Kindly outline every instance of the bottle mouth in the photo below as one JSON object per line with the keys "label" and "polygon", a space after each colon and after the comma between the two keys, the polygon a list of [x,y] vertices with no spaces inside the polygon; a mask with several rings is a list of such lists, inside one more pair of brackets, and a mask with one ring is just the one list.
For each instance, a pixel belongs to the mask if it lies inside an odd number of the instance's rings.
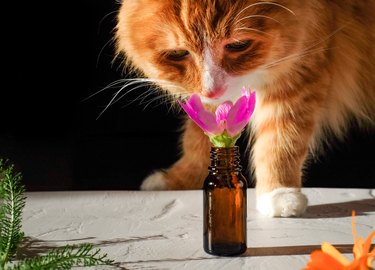
{"label": "bottle mouth", "polygon": [[228,170],[241,171],[242,167],[240,164],[240,157],[239,148],[238,146],[235,146],[231,147],[212,147],[211,150],[210,155],[211,163],[209,167],[209,172],[214,172],[220,170]]}
{"label": "bottle mouth", "polygon": [[211,159],[217,157],[215,158],[222,157],[239,156],[239,148],[238,146],[234,146],[232,147],[211,147],[210,156],[211,154]]}

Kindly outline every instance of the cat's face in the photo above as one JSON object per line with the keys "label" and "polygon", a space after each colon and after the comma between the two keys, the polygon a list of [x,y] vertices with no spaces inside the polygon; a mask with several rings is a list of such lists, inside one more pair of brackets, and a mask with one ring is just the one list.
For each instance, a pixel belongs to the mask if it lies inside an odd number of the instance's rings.
{"label": "cat's face", "polygon": [[223,0],[172,0],[168,1],[154,0],[125,0],[119,13],[117,30],[116,34],[118,51],[125,53],[129,61],[147,77],[158,80],[161,86],[176,95],[199,94],[205,102],[215,104],[228,100],[235,100],[241,93],[242,86],[248,86],[259,89],[263,88],[266,82],[272,85],[272,80],[287,69],[288,62],[284,62],[282,66],[277,64],[277,60],[285,58],[300,49],[297,42],[301,27],[297,24],[295,11],[299,7],[270,2]]}

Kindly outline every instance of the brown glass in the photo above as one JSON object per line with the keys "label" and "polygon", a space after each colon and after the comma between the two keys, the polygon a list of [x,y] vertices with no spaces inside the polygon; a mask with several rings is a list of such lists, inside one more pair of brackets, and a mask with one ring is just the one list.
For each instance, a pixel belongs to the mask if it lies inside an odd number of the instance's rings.
{"label": "brown glass", "polygon": [[204,249],[207,253],[222,256],[231,256],[243,253],[247,248],[246,240],[247,236],[246,218],[247,216],[247,182],[241,171],[239,152],[238,146],[227,148],[211,147],[211,164],[209,167],[209,173],[204,183],[204,202],[204,211],[203,216],[204,222]]}

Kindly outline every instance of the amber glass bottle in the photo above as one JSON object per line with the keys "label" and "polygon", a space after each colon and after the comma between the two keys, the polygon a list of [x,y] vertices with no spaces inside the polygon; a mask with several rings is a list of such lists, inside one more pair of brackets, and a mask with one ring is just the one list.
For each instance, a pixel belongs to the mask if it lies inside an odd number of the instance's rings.
{"label": "amber glass bottle", "polygon": [[204,249],[207,253],[222,256],[231,256],[243,253],[247,248],[246,240],[247,236],[246,218],[247,216],[247,183],[241,171],[239,152],[238,146],[225,148],[211,147],[211,164],[209,167],[209,173],[204,183],[204,202],[204,214],[203,212],[204,226]]}

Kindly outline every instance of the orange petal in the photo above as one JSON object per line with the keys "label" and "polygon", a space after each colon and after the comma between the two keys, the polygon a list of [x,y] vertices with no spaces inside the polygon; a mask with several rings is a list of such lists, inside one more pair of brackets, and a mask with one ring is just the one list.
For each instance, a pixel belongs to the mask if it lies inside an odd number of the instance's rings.
{"label": "orange petal", "polygon": [[367,256],[363,256],[365,257],[360,258],[359,263],[359,268],[357,269],[362,270],[369,270],[369,268],[367,262]]}
{"label": "orange petal", "polygon": [[373,262],[375,261],[375,246],[369,254],[369,256],[367,260],[367,264],[369,267],[373,267],[374,268]]}
{"label": "orange petal", "polygon": [[344,270],[344,266],[334,258],[320,250],[316,251],[313,251],[310,255],[311,261],[307,263],[307,268],[304,269],[307,270]]}
{"label": "orange petal", "polygon": [[367,260],[367,266],[369,267],[373,267],[374,269],[373,261],[374,263],[374,258],[370,258],[370,256]]}
{"label": "orange petal", "polygon": [[323,244],[322,242],[321,248],[323,252],[328,254],[332,257],[334,258],[343,265],[345,266],[350,264],[350,261],[343,255],[333,246],[329,243],[328,242],[324,242]]}
{"label": "orange petal", "polygon": [[362,256],[365,252],[363,248],[364,244],[364,242],[362,238],[360,238],[362,237],[358,238],[355,242],[353,246],[353,250],[354,258],[358,258]]}
{"label": "orange petal", "polygon": [[371,242],[372,244],[372,239],[375,235],[375,231],[374,231],[370,233],[370,234],[364,242],[362,238],[357,239],[357,240],[353,247],[354,258],[358,259],[359,258],[363,256],[369,257],[375,256],[375,249],[373,249],[370,253]]}
{"label": "orange petal", "polygon": [[370,252],[370,250],[372,239],[375,235],[375,231],[372,231],[365,241],[364,242],[362,238],[357,239],[357,236],[355,222],[355,212],[353,209],[352,214],[352,232],[354,240],[354,244],[353,249],[354,258],[359,258],[364,255],[367,255],[368,253],[372,253],[374,250]]}
{"label": "orange petal", "polygon": [[[370,247],[371,247],[372,239],[375,235],[375,230],[373,231],[372,231],[365,241],[363,245],[363,248],[364,252],[369,253],[370,253]],[[374,252],[375,255],[375,248],[373,248],[373,250],[371,252],[372,253]]]}
{"label": "orange petal", "polygon": [[354,240],[353,242],[355,243],[357,240],[356,228],[355,223],[355,210],[352,210],[352,232]]}

